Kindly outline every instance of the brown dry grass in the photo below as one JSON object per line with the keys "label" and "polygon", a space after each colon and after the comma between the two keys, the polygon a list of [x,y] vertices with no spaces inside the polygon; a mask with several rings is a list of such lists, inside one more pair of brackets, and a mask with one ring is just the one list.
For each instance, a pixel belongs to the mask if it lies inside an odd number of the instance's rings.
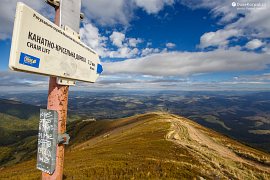
{"label": "brown dry grass", "polygon": [[[76,133],[76,142],[84,142],[82,143],[74,143],[67,149],[65,159],[64,178],[67,179],[187,179],[200,178],[213,179],[217,178],[224,179],[270,179],[269,171],[269,166],[261,162],[268,162],[270,158],[268,154],[259,151],[245,146],[239,143],[184,118],[168,114],[158,112],[135,116],[115,121],[99,122],[79,125],[81,130]],[[35,160],[31,160],[5,169],[0,170],[0,179],[39,179],[41,172],[35,169]],[[236,151],[247,154],[256,158],[251,159],[240,156],[235,153]],[[89,132],[89,130],[93,131],[92,127],[96,128],[95,134]],[[91,137],[88,141],[84,140]],[[80,141],[80,137],[84,139]]]}

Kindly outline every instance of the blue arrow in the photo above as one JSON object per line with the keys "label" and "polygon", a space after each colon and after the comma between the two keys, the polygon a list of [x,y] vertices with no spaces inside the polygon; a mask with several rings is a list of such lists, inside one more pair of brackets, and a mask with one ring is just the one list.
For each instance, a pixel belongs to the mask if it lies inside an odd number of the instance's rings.
{"label": "blue arrow", "polygon": [[103,68],[101,64],[98,64],[97,67],[97,74],[101,74],[103,72]]}

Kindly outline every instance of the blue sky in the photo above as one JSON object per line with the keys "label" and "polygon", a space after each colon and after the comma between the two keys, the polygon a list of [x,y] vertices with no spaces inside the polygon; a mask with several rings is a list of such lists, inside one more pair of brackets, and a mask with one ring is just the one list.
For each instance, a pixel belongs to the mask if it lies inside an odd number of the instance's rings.
{"label": "blue sky", "polygon": [[[81,25],[80,33],[82,41],[99,53],[104,69],[104,73],[95,84],[78,83],[74,90],[103,89],[133,89],[210,90],[270,90],[270,80],[270,4],[263,0],[252,1],[248,0],[235,0],[236,6],[232,6],[233,1],[213,0],[118,0],[112,1],[108,0],[83,0],[82,12],[86,15]],[[48,78],[43,76],[21,73],[15,73],[8,70],[9,51],[16,4],[16,0],[2,0],[0,6],[0,47],[1,51],[0,64],[0,80],[1,91],[7,91],[11,89],[46,89]],[[41,0],[32,1],[24,0],[25,3],[50,19],[53,17],[53,10]]]}

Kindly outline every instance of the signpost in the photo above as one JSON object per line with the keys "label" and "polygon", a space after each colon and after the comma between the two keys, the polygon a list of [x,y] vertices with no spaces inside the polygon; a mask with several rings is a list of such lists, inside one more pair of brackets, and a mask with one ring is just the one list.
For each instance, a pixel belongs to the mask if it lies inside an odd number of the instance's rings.
{"label": "signpost", "polygon": [[[16,13],[11,49],[9,66],[12,70],[21,71],[46,75],[60,77],[73,80],[78,80],[88,82],[95,82],[101,71],[101,67],[98,54],[79,40],[79,35],[71,30],[73,27],[67,28],[66,26],[62,25],[66,29],[62,29],[29,7],[22,3],[18,3]],[[62,0],[63,2],[69,2],[69,0]],[[69,28],[69,32],[65,30]],[[80,16],[77,17],[80,21]]]}
{"label": "signpost", "polygon": [[53,179],[61,180],[63,175],[64,153],[64,145],[68,143],[69,137],[66,133],[66,123],[69,85],[75,85],[75,80],[94,83],[103,70],[97,53],[80,41],[79,34],[81,0],[47,0],[47,2],[55,8],[55,25],[50,21],[24,4],[19,2],[17,6],[14,26],[10,56],[9,66],[11,70],[50,76],[49,85],[47,110],[41,110],[40,115],[40,121],[38,141],[37,168],[43,171],[42,176],[42,180]]}

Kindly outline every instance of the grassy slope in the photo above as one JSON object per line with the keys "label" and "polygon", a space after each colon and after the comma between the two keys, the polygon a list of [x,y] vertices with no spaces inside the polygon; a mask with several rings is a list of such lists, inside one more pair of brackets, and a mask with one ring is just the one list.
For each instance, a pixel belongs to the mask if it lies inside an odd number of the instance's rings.
{"label": "grassy slope", "polygon": [[[185,178],[190,179],[194,177],[214,178],[218,177],[225,178],[270,178],[267,173],[252,166],[227,160],[221,157],[211,158],[208,154],[212,155],[212,151],[201,153],[206,158],[198,158],[190,148],[190,147],[177,144],[171,141],[167,141],[165,137],[172,125],[163,119],[174,119],[179,117],[166,114],[161,114],[153,113],[151,114],[141,115],[114,121],[106,121],[87,123],[74,123],[69,128],[74,130],[71,134],[73,143],[69,147],[66,152],[65,161],[64,177],[68,179],[135,179],[143,179],[147,178],[154,179],[166,179],[170,178],[174,179]],[[270,155],[250,148],[190,121],[186,120],[194,127],[213,139],[214,141],[223,145],[239,153],[239,155],[248,159],[255,163],[264,164],[263,166],[267,168],[270,159]],[[31,160],[11,167],[0,170],[0,179],[35,179],[39,179],[41,172],[35,169],[35,160]],[[203,146],[197,145],[199,149],[207,150],[208,148]],[[187,136],[187,131],[183,130],[182,136]],[[217,172],[221,167],[223,172]],[[210,164],[205,167],[204,163]]]}
{"label": "grassy slope", "polygon": [[[2,99],[0,99],[0,165],[5,164],[10,164],[15,163],[33,155],[33,150],[36,149],[36,144],[33,143],[38,131],[39,107],[22,103],[17,101]],[[20,153],[16,152],[20,151]]]}
{"label": "grassy slope", "polygon": [[30,119],[33,115],[37,116],[39,115],[39,111],[40,107],[35,106],[27,104],[22,103],[17,101],[2,99],[0,99],[0,113],[2,113],[17,117],[21,119],[26,120]]}
{"label": "grassy slope", "polygon": [[[9,164],[15,163],[24,159],[28,158],[32,156],[34,151],[36,148],[36,141],[35,141],[38,130],[38,117],[33,115],[26,120],[25,119],[21,119],[17,117],[6,114],[0,113],[0,165],[4,164],[8,165]],[[19,153],[16,152],[21,152]]]}

